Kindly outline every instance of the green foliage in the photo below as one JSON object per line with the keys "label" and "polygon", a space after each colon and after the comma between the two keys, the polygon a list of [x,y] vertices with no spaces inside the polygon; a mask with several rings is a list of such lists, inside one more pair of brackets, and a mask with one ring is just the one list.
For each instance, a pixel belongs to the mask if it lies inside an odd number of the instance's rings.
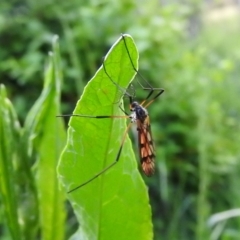
{"label": "green foliage", "polygon": [[[136,162],[129,138],[125,143],[118,163],[113,167],[93,181],[68,195],[77,217],[81,225],[78,232],[78,239],[152,239],[152,227],[148,196],[146,187],[136,166]],[[80,117],[71,117],[69,124],[67,145],[62,155],[59,167],[60,177],[67,191],[88,180],[115,161],[117,156],[126,126],[125,119],[92,119]],[[118,88],[110,81],[102,66],[87,85],[73,113],[96,116],[119,116],[124,115],[119,107],[119,97],[122,95],[121,88],[125,89],[129,84],[135,74],[124,44],[122,36],[110,50],[104,62],[105,67],[107,72],[120,88]],[[124,35],[128,48],[134,64],[137,68],[138,53],[135,44],[130,36]]]}
{"label": "green foliage", "polygon": [[[33,109],[23,129],[17,125],[18,118],[23,123],[30,107],[40,93],[41,85],[42,68],[52,35],[57,32],[60,36],[64,79],[62,90],[62,110],[69,114],[87,82],[93,75],[110,45],[121,33],[128,32],[133,36],[140,54],[140,71],[153,87],[164,87],[165,93],[148,110],[150,115],[153,135],[157,151],[157,168],[155,176],[145,180],[148,186],[153,219],[154,239],[229,239],[239,235],[240,222],[238,217],[225,218],[226,224],[220,220],[215,222],[214,226],[208,224],[208,219],[218,213],[228,212],[239,207],[240,200],[239,187],[240,175],[239,154],[239,114],[240,110],[239,99],[239,18],[228,20],[220,18],[225,16],[220,13],[218,22],[201,19],[197,34],[193,36],[185,29],[193,29],[196,16],[200,16],[201,1],[180,3],[149,1],[80,1],[53,1],[46,0],[39,2],[31,0],[11,3],[4,0],[0,4],[0,81],[4,83],[18,116],[4,104],[0,106],[7,118],[1,119],[1,146],[10,161],[1,166],[1,177],[9,173],[4,182],[9,195],[1,196],[1,203],[7,204],[7,211],[4,216],[11,232],[22,231],[14,217],[27,211],[17,211],[23,202],[28,208],[28,214],[24,214],[24,221],[32,235],[24,235],[31,239],[39,229],[39,219],[43,219],[38,208],[38,190],[44,193],[44,187],[35,180],[38,167],[42,167],[42,171],[48,175],[53,166],[45,169],[47,162],[35,164],[37,155],[46,158],[48,151],[41,145],[41,141],[49,141],[47,136],[32,134],[25,128],[38,130],[46,125],[34,123],[39,111]],[[112,133],[111,140],[120,141],[124,127],[122,119],[87,120],[78,118],[73,121],[83,122],[89,128],[119,124],[116,128],[119,133]],[[82,183],[101,169],[100,165],[91,164],[82,177],[75,175],[65,179],[61,179],[67,189]],[[118,111],[117,104],[112,103],[112,108],[100,106],[99,115]],[[72,212],[66,225],[69,235],[75,230]],[[137,100],[145,99],[146,93],[136,85]],[[68,196],[71,201],[83,194],[84,188]],[[85,110],[85,104],[79,113],[91,114],[91,106]],[[107,101],[107,97],[100,95],[99,99],[100,103]],[[50,105],[44,109],[46,114],[56,114],[50,111]],[[90,188],[102,181],[104,177],[86,187]],[[108,156],[116,154],[118,144]],[[77,152],[81,150],[79,144],[74,142]],[[10,192],[11,188],[20,185],[16,190]],[[0,96],[6,96],[3,87]],[[7,141],[2,146],[2,138],[6,139],[7,135]],[[28,145],[29,151],[21,151]],[[75,212],[80,216],[78,210],[74,205]],[[42,202],[41,209],[47,209]],[[125,150],[130,149],[127,143]],[[95,139],[95,131],[91,137]],[[118,170],[115,165],[113,172]],[[5,224],[2,231],[6,232]],[[79,224],[84,224],[85,218]],[[35,217],[27,219],[30,215]]]}
{"label": "green foliage", "polygon": [[[13,4],[1,1],[0,6],[1,19],[0,20],[0,30],[1,34],[0,43],[0,78],[6,86],[12,87],[10,94],[22,122],[32,103],[40,93],[41,85],[39,77],[41,75],[43,63],[51,41],[53,34],[57,33],[60,37],[61,45],[62,43],[61,53],[63,57],[63,64],[65,68],[64,74],[66,79],[62,89],[64,95],[73,105],[82,91],[88,79],[92,77],[95,71],[100,64],[101,58],[117,36],[122,32],[126,32],[129,21],[134,22],[135,16],[134,1],[123,1],[117,4],[113,1],[99,3],[95,1],[75,1],[67,2],[63,0],[58,1],[52,0],[46,0],[39,2],[32,0],[28,1],[24,1]],[[115,16],[115,12],[121,13],[122,17],[113,26],[110,22]],[[26,100],[23,96],[23,94],[28,95],[30,101]],[[98,28],[99,24],[106,27]],[[114,32],[116,36],[109,36]],[[71,91],[72,97],[68,96]],[[20,95],[18,89],[22,90]],[[68,106],[67,111],[70,111]]]}
{"label": "green foliage", "polygon": [[1,144],[0,155],[0,188],[2,193],[1,196],[1,202],[3,203],[5,211],[6,221],[10,231],[13,239],[21,239],[20,228],[18,223],[17,200],[16,195],[14,190],[15,186],[14,177],[14,167],[13,165],[16,160],[16,152],[13,151],[13,149],[17,149],[17,144],[19,140],[20,136],[20,129],[14,109],[7,97],[6,91],[3,85],[1,85],[0,94],[0,113],[2,117],[0,119],[0,140]]}
{"label": "green foliage", "polygon": [[12,239],[35,239],[39,235],[44,239],[64,239],[65,234],[65,230],[63,226],[65,220],[66,214],[63,210],[64,206],[64,195],[59,189],[56,171],[57,163],[66,137],[63,124],[60,120],[53,117],[59,113],[60,101],[61,73],[59,64],[59,52],[57,43],[55,38],[53,46],[55,51],[50,55],[49,62],[44,81],[44,87],[41,95],[30,111],[27,117],[23,129],[19,125],[16,113],[6,95],[5,89],[1,85],[1,145],[0,162],[1,166],[0,178],[1,200],[5,211],[6,219],[6,223]]}

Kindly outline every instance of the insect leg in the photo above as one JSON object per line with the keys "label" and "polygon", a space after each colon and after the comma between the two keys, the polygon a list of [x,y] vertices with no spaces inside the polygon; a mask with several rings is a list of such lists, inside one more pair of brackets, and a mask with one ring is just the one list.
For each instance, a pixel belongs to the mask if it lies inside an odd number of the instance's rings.
{"label": "insect leg", "polygon": [[133,63],[129,50],[127,46],[126,40],[125,39],[124,34],[122,34],[122,38],[124,42],[125,47],[131,63],[132,67],[136,73],[148,86],[147,88],[145,87],[137,80],[138,84],[141,86],[143,90],[146,90],[150,91],[146,98],[141,104],[142,105],[151,97],[154,92],[158,91],[158,92],[149,103],[145,107],[149,106],[150,104],[164,92],[164,89],[160,88],[153,88],[148,82],[140,73],[136,68]]}
{"label": "insect leg", "polygon": [[[115,161],[109,165],[97,174],[91,178],[89,180],[74,188],[67,192],[70,193],[78,189],[91,182],[102,174],[104,173],[116,164],[119,160],[122,150],[127,134],[131,126],[131,123],[129,123],[129,124],[125,131],[122,139],[121,144],[116,157]],[[124,117],[126,117],[125,115]]]}
{"label": "insect leg", "polygon": [[91,118],[103,119],[106,118],[129,118],[128,114],[127,116],[122,115],[118,116],[115,116],[104,115],[96,116],[86,115],[76,114],[67,114],[63,115],[59,115],[55,117],[70,117],[74,116],[76,117]]}
{"label": "insect leg", "polygon": [[150,92],[147,97],[144,101],[142,101],[140,105],[141,105],[143,106],[153,93],[153,92],[158,91],[158,92],[144,107],[146,108],[158,98],[164,91],[164,89],[160,88],[151,88],[153,89],[144,88],[144,90],[150,90]]}

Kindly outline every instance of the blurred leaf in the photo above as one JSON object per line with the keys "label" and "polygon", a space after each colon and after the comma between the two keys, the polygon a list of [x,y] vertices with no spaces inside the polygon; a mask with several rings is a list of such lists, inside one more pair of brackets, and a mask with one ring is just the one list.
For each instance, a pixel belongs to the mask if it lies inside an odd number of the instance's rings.
{"label": "blurred leaf", "polygon": [[240,209],[238,208],[234,209],[233,209],[225,211],[218,213],[213,214],[208,220],[208,223],[207,223],[209,227],[212,227],[222,221],[225,221],[231,218],[236,217],[240,217]]}
{"label": "blurred leaf", "polygon": [[[57,40],[55,36],[53,43],[54,52],[50,54],[50,60],[45,75],[44,88],[41,95],[29,113],[25,123],[25,137],[29,139],[29,152],[36,150],[38,160],[34,168],[38,194],[41,230],[42,238],[46,240],[57,239],[64,239],[65,227],[64,229],[65,212],[63,211],[64,207],[64,195],[59,189],[58,181],[56,173],[56,168],[60,154],[65,143],[65,133],[63,123],[60,119],[56,119],[56,115],[60,114],[60,88],[62,79],[60,67],[59,50]],[[30,145],[32,140],[33,146]]]}
{"label": "blurred leaf", "polygon": [[7,225],[9,229],[12,239],[20,240],[22,237],[18,220],[18,204],[16,194],[14,163],[16,160],[17,154],[17,144],[19,140],[20,132],[20,128],[16,114],[14,109],[7,97],[6,91],[4,86],[0,84],[0,143],[1,141],[0,148],[0,193],[1,201],[3,205],[6,218]]}
{"label": "blurred leaf", "polygon": [[[147,190],[138,170],[136,161],[134,156],[129,138],[127,137],[118,163],[109,170],[90,183],[71,193],[68,196],[76,214],[80,224],[78,232],[74,235],[72,239],[139,239],[153,239],[151,215]],[[62,155],[59,167],[59,175],[66,191],[68,191],[88,180],[107,166],[115,161],[126,127],[126,121],[123,119],[93,119],[76,117],[72,117],[69,122],[68,137],[67,145]],[[119,89],[109,80],[102,66],[85,88],[84,93],[81,97],[73,113],[96,116],[97,115],[124,115],[119,108]],[[122,37],[114,45],[109,52],[104,62],[107,72],[116,83],[123,88],[127,87],[135,74],[131,64]],[[134,64],[137,68],[138,53],[132,38],[128,35],[124,35]]]}

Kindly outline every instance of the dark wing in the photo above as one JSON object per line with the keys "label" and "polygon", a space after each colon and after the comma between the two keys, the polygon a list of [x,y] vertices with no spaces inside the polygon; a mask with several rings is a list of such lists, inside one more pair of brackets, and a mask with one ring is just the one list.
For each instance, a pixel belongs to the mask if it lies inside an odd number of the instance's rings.
{"label": "dark wing", "polygon": [[137,120],[138,132],[138,137],[139,143],[138,141],[139,147],[140,159],[142,168],[145,175],[150,176],[154,174],[155,166],[155,152],[152,139],[151,129],[150,125],[149,116],[147,116],[143,123],[139,120]]}

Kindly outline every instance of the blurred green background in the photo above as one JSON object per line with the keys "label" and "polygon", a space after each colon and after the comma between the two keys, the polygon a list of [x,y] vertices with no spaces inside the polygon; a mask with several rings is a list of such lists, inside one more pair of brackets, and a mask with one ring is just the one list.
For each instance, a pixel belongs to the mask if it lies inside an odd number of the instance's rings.
{"label": "blurred green background", "polygon": [[[43,82],[43,72],[53,35],[59,35],[63,73],[62,102],[62,113],[71,113],[85,86],[102,62],[102,58],[121,33],[129,33],[134,39],[140,53],[140,72],[153,86],[165,88],[165,92],[158,101],[149,108],[153,133],[157,151],[157,172],[151,179],[145,179],[149,189],[152,209],[155,239],[214,239],[240,239],[240,146],[240,113],[240,78],[240,26],[239,3],[232,1],[140,1],[125,0],[119,1],[75,0],[67,1],[42,0],[0,1],[0,82],[5,85],[22,124],[30,108],[41,93]],[[68,232],[72,232],[76,223],[69,217]],[[135,90],[141,100],[144,96],[141,90]]]}

